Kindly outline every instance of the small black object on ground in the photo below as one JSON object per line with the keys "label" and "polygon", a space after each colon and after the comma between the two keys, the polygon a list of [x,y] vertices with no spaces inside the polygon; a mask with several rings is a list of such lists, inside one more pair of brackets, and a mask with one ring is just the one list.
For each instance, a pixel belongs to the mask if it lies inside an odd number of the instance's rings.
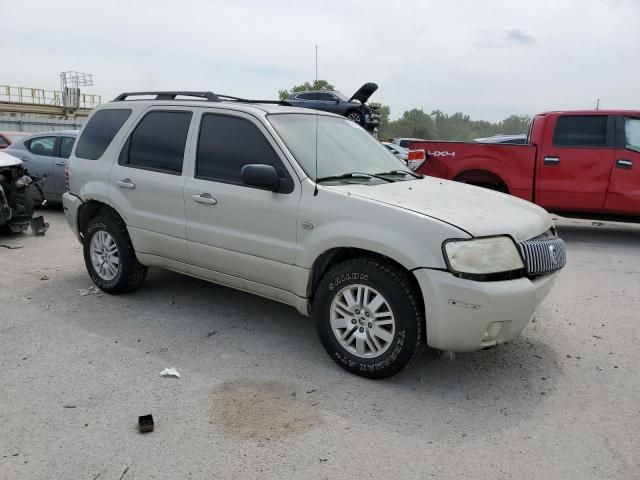
{"label": "small black object on ground", "polygon": [[143,433],[152,432],[154,428],[154,424],[152,415],[150,413],[149,415],[139,416],[139,419],[138,424],[140,433]]}

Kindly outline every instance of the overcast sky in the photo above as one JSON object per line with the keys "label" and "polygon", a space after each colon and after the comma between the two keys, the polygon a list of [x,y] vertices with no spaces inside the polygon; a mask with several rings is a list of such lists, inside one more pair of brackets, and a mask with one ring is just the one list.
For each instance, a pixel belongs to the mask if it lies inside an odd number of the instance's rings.
{"label": "overcast sky", "polygon": [[338,89],[349,95],[365,82],[375,81],[380,88],[370,99],[390,105],[392,117],[399,117],[404,110],[414,107],[449,112],[463,111],[476,119],[499,120],[513,113],[530,114],[551,109],[592,108],[599,96],[602,107],[640,109],[640,0],[393,0],[334,0],[309,2],[277,0],[179,1],[72,1],[0,0],[0,84],[59,89],[59,71],[72,70],[94,73],[95,85],[85,92],[101,94],[105,101],[124,91],[163,89],[204,90],[252,98],[276,98],[278,90],[315,78],[315,45],[319,45],[319,77],[335,84]]}

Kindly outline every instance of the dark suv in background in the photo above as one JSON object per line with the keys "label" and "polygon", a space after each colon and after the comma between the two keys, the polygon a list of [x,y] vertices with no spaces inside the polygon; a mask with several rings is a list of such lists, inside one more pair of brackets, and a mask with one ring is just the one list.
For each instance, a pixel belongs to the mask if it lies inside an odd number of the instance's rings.
{"label": "dark suv in background", "polygon": [[377,84],[373,83],[367,83],[360,87],[350,98],[340,92],[336,91],[325,91],[327,90],[296,92],[291,94],[285,101],[293,106],[314,109],[342,115],[359,124],[369,131],[373,131],[378,126],[380,117],[375,109],[365,104],[370,97],[378,88]]}

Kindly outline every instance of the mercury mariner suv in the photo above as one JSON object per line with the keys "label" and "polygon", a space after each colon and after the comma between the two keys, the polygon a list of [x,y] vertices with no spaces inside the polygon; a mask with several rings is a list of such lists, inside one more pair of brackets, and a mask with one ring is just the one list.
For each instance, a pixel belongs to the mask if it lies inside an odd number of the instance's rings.
{"label": "mercury mariner suv", "polygon": [[313,317],[326,352],[344,369],[367,378],[383,378],[400,371],[427,346],[446,351],[475,351],[510,340],[521,333],[547,295],[565,261],[565,246],[546,211],[526,201],[493,191],[415,174],[359,125],[335,114],[202,92],[145,92],[123,94],[95,109],[82,131],[69,160],[69,191],[62,196],[67,220],[83,247],[85,264],[92,281],[105,292],[115,294],[140,288],[149,267],[165,268],[289,304],[306,316]]}

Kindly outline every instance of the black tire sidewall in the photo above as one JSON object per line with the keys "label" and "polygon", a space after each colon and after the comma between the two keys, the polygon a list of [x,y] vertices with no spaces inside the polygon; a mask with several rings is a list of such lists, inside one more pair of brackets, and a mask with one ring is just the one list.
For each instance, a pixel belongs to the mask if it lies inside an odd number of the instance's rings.
{"label": "black tire sidewall", "polygon": [[[407,365],[414,357],[419,346],[421,337],[421,329],[420,322],[424,320],[416,314],[415,307],[406,289],[391,272],[374,264],[363,262],[347,262],[331,269],[320,282],[315,298],[313,314],[319,337],[328,354],[341,366],[352,373],[371,378],[382,378],[395,374]],[[343,347],[333,333],[330,321],[330,310],[333,299],[344,287],[355,284],[362,284],[373,288],[385,297],[393,313],[396,322],[394,339],[386,351],[376,358],[362,358],[354,355]]]}
{"label": "black tire sidewall", "polygon": [[353,123],[361,124],[362,122],[362,118],[363,118],[362,114],[356,111],[352,111],[348,113],[347,116],[348,117],[353,114],[358,115],[358,119],[356,120],[350,118],[348,119],[355,122]]}
{"label": "black tire sidewall", "polygon": [[[88,273],[94,283],[101,289],[107,292],[121,289],[128,276],[127,270],[129,261],[127,257],[128,251],[126,241],[122,236],[118,228],[114,228],[110,219],[103,217],[98,217],[89,223],[84,233],[83,250],[86,267]],[[91,240],[98,231],[105,231],[113,238],[117,246],[120,262],[117,274],[113,279],[107,281],[98,275],[91,260],[90,249]]]}

